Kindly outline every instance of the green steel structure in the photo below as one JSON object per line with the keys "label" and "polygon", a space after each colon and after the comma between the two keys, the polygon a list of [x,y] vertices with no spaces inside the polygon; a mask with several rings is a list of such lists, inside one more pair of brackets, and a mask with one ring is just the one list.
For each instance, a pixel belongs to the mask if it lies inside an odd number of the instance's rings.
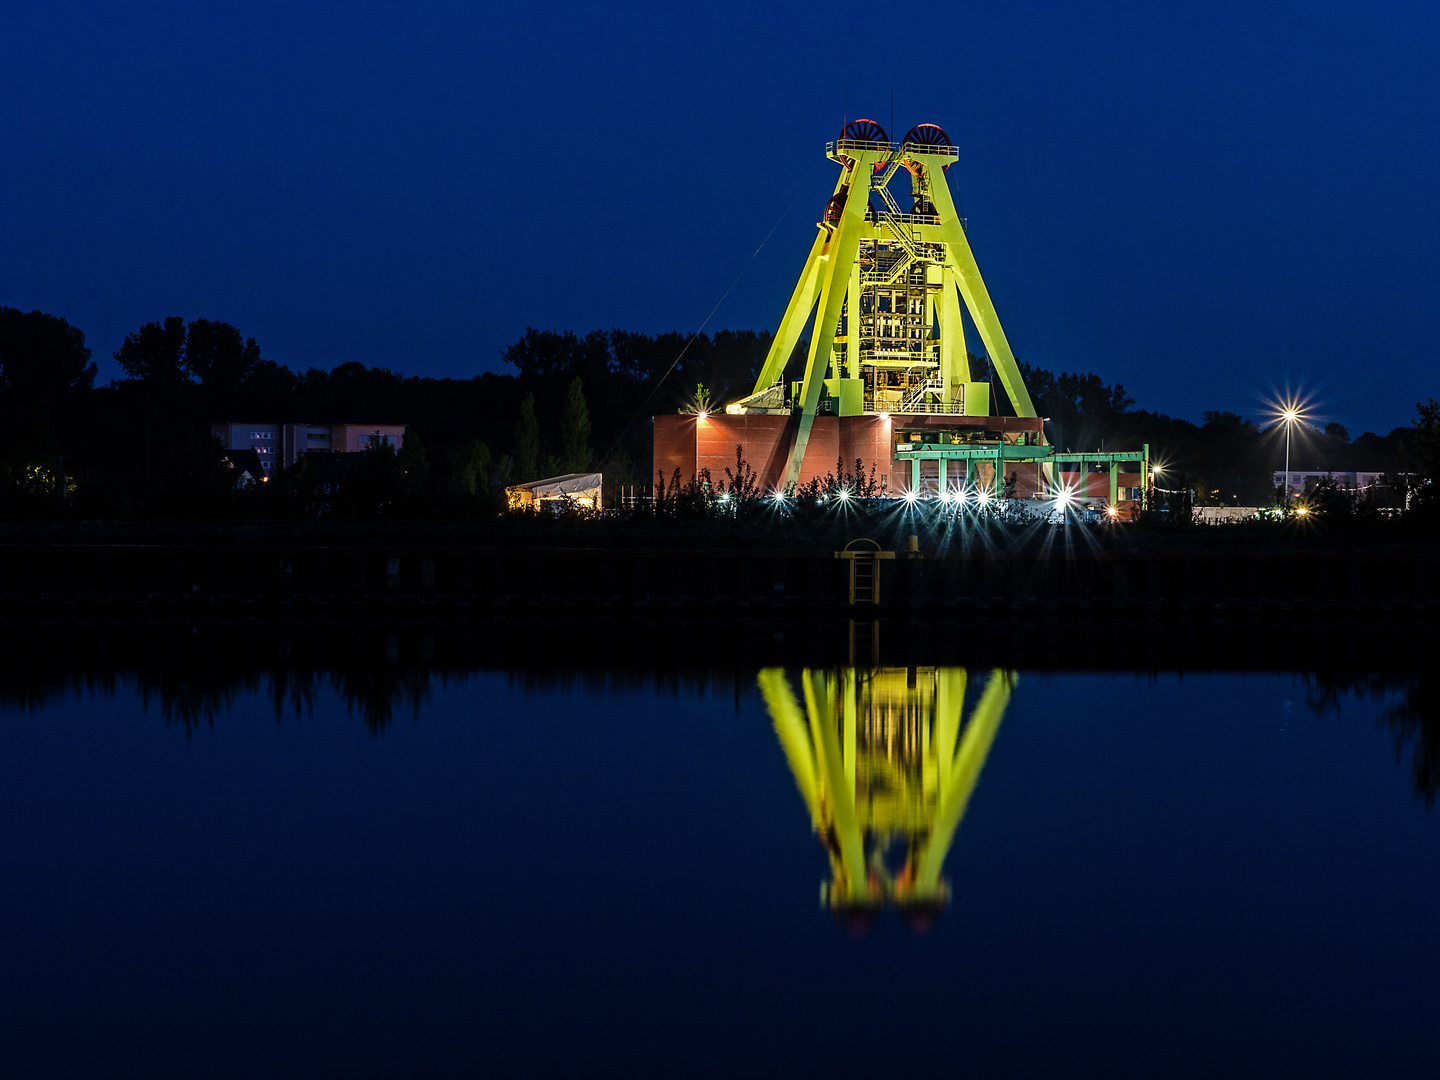
{"label": "green steel structure", "polygon": [[[861,119],[848,124],[838,139],[826,145],[827,156],[842,169],[752,395],[728,407],[730,413],[799,411],[799,429],[788,458],[783,487],[796,485],[814,419],[824,397],[836,414],[934,414],[981,418],[991,414],[990,384],[972,380],[962,315],[963,304],[1016,416],[1034,418],[1036,412],[969,245],[943,173],[959,154],[944,130],[933,124],[919,124],[896,144],[876,122]],[[788,396],[782,380],[788,358],[814,318],[804,377]],[[909,175],[911,206],[903,210],[889,188],[902,166]]]}
{"label": "green steel structure", "polygon": [[[799,698],[784,670],[772,667],[758,674],[759,687],[813,827],[830,855],[831,879],[822,886],[822,902],[843,918],[866,921],[889,902],[924,922],[944,909],[951,892],[942,869],[1010,700],[1018,676],[1012,671],[994,670],[978,688],[963,668],[843,668],[827,671],[801,670]],[[895,845],[903,848],[903,864],[894,871],[886,858]]]}
{"label": "green steel structure", "polygon": [[[1054,494],[1065,492],[1081,503],[1090,500],[1088,475],[1093,467],[1108,472],[1107,504],[1113,508],[1121,501],[1119,486],[1122,465],[1133,464],[1142,479],[1139,502],[1142,509],[1149,507],[1150,468],[1148,443],[1136,452],[1058,452],[1050,445],[1015,445],[1000,443],[985,443],[977,445],[949,445],[942,443],[913,443],[898,445],[896,459],[911,462],[911,491],[919,491],[921,486],[920,462],[934,459],[938,464],[938,487],[942,495],[960,484],[963,469],[963,491],[983,491],[996,498],[1003,494],[1005,462],[1034,462],[1050,466],[1046,474]],[[1054,466],[1066,464],[1078,465],[1082,480],[1067,483],[1065,470],[1055,471]],[[990,465],[982,485],[979,470],[981,465]],[[956,476],[950,476],[947,469],[953,463]]]}

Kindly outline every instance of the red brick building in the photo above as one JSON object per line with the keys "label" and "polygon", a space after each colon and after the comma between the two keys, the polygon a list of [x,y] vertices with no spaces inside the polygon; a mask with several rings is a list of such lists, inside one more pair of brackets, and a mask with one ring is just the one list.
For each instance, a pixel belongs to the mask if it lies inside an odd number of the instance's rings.
{"label": "red brick building", "polygon": [[[816,416],[805,453],[799,482],[801,486],[835,473],[838,460],[846,472],[854,472],[857,458],[867,479],[872,469],[881,490],[900,495],[911,487],[912,462],[897,458],[897,447],[909,444],[917,435],[934,439],[958,439],[973,435],[986,441],[1037,442],[1044,422],[1036,418],[992,417],[962,417],[939,415],[864,414],[855,416]],[[735,469],[737,447],[766,492],[778,488],[799,423],[798,415],[714,413],[703,415],[667,415],[654,417],[654,468],[669,482],[678,470],[682,484],[707,468],[715,482],[725,481],[725,468]],[[1039,487],[1039,467],[1028,463],[1007,463],[1007,471],[1017,474],[1017,497],[1027,497]],[[936,461],[921,461],[922,486],[930,487],[939,474]],[[986,463],[980,469],[987,481],[994,474]]]}

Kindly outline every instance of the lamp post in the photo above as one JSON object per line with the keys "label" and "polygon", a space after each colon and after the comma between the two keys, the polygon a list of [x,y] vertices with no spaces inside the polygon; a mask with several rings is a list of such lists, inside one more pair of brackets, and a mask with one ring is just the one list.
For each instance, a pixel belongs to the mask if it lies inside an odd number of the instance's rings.
{"label": "lamp post", "polygon": [[1289,486],[1290,482],[1289,475],[1291,431],[1294,423],[1298,418],[1298,411],[1292,408],[1285,410],[1282,414],[1282,419],[1285,423],[1286,437],[1286,447],[1284,485],[1284,505],[1288,506],[1290,495]]}

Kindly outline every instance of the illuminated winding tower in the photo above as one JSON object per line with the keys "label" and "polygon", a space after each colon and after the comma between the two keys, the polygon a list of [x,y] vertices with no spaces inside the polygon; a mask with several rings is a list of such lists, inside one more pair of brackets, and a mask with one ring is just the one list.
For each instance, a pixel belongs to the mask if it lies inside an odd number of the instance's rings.
{"label": "illuminated winding tower", "polygon": [[757,680],[797,787],[809,811],[813,828],[829,856],[831,876],[822,887],[822,901],[841,921],[857,929],[874,920],[886,904],[894,904],[914,926],[928,926],[944,909],[952,893],[942,871],[1017,682],[1015,672],[994,670],[980,687],[963,668],[850,668],[800,671],[800,696],[783,669],[762,670]]}
{"label": "illuminated winding tower", "polygon": [[[656,467],[667,476],[676,468],[685,478],[705,467],[720,476],[740,445],[748,463],[772,490],[789,490],[859,459],[892,492],[941,489],[964,482],[1000,490],[1003,473],[1020,473],[1019,488],[1032,491],[1040,481],[1038,462],[1046,439],[974,257],[943,174],[959,155],[947,134],[935,124],[919,124],[895,144],[874,120],[850,122],[825,152],[842,170],[752,395],[726,406],[725,415],[655,418]],[[989,361],[996,385],[975,379],[967,346],[966,317]],[[785,365],[808,330],[809,350],[801,379],[786,381]],[[909,180],[908,206],[902,207],[890,188],[902,169]]]}

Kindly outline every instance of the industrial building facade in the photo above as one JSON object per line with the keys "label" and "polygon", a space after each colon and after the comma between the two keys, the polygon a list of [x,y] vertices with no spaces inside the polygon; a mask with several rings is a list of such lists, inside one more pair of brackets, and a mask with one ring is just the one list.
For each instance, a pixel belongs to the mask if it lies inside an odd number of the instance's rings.
{"label": "industrial building facade", "polygon": [[[1059,453],[1049,443],[979,270],[944,175],[959,151],[937,124],[918,124],[896,143],[874,120],[855,120],[825,150],[841,169],[753,392],[717,412],[654,417],[654,467],[662,484],[708,475],[718,486],[740,456],[766,491],[792,493],[829,475],[860,473],[887,494],[919,496],[973,489],[997,496],[1075,498],[1115,506],[1144,500],[1150,474],[1148,447],[1127,452]],[[978,379],[973,369],[966,334],[976,335],[993,378]],[[786,378],[793,351],[808,337],[808,352],[801,380]],[[890,190],[904,178],[908,192]]]}
{"label": "industrial building facade", "polygon": [[[934,494],[940,489],[940,458],[914,459],[915,448],[1007,444],[1014,447],[1038,444],[1041,420],[1018,418],[971,418],[962,444],[959,430],[944,417],[929,415],[816,416],[797,482],[800,487],[838,472],[855,473],[857,460],[866,480],[872,475],[881,492],[897,495],[913,490]],[[654,449],[656,470],[669,483],[678,471],[683,483],[706,469],[714,482],[724,481],[727,467],[734,473],[738,451],[765,491],[780,490],[800,421],[798,416],[710,414],[655,417]],[[1032,462],[1006,461],[1005,476],[1016,475],[1016,496],[1028,497],[1040,488],[1040,467]],[[994,468],[988,461],[975,467],[983,484],[994,485]],[[957,482],[956,473],[948,472],[947,479]],[[917,464],[920,484],[915,485]]]}

